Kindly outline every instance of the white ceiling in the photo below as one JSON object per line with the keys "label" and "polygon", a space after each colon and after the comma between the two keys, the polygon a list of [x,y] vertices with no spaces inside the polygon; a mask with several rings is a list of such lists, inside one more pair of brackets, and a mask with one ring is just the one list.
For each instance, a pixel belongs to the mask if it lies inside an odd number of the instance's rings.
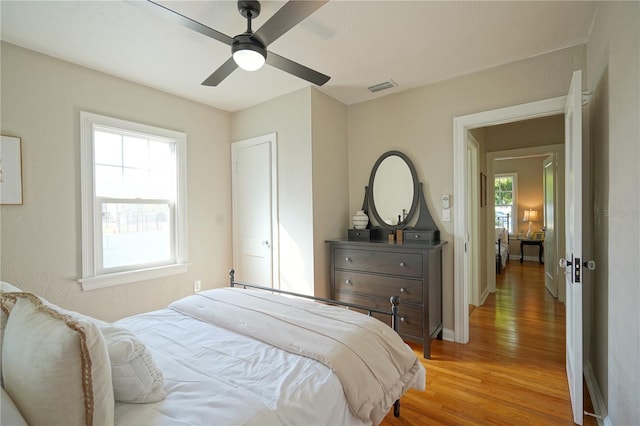
{"label": "white ceiling", "polygon": [[[269,50],[328,75],[332,78],[319,90],[348,105],[586,42],[591,28],[596,6],[593,2],[447,1],[350,1],[332,0],[269,46]],[[1,40],[229,111],[236,111],[302,88],[311,84],[267,65],[255,72],[237,70],[217,87],[206,87],[199,84],[230,56],[230,47],[186,28],[151,15],[141,8],[123,1],[13,1],[1,0]],[[160,1],[166,6],[232,37],[245,31],[246,21],[238,12],[235,1]],[[253,23],[254,31],[283,5],[284,1],[264,1],[261,14]],[[366,88],[390,79],[397,83],[397,87],[373,94]]]}

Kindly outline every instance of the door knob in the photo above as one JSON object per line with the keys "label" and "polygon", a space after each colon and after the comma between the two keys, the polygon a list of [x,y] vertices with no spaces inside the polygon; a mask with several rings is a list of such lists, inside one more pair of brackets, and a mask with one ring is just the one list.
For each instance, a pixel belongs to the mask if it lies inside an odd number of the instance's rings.
{"label": "door knob", "polygon": [[596,263],[594,260],[584,261],[583,266],[584,266],[588,269],[592,271],[596,269]]}
{"label": "door knob", "polygon": [[563,258],[560,258],[559,261],[559,266],[562,268],[567,268],[567,267],[572,265],[572,262],[567,260]]}

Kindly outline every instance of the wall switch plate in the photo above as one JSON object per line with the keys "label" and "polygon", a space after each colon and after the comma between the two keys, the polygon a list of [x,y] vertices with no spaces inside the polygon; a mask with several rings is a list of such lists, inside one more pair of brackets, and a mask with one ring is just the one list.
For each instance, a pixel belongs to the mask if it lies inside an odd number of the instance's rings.
{"label": "wall switch plate", "polygon": [[443,209],[442,214],[442,220],[447,222],[451,220],[450,211],[450,209],[446,208],[447,209]]}
{"label": "wall switch plate", "polygon": [[442,199],[442,204],[443,209],[449,209],[450,205],[450,198],[449,194],[443,194]]}
{"label": "wall switch plate", "polygon": [[200,291],[201,289],[201,281],[199,280],[195,280],[194,282],[193,289],[194,293],[196,293]]}

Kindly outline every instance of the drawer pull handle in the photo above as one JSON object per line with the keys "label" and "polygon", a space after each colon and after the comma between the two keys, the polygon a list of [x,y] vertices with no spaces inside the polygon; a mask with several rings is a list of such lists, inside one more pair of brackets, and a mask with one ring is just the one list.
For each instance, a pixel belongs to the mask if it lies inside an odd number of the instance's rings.
{"label": "drawer pull handle", "polygon": [[350,257],[346,257],[345,260],[347,262],[351,262],[352,261]]}
{"label": "drawer pull handle", "polygon": [[350,285],[352,285],[352,280],[348,279],[346,281],[345,279],[345,284]]}
{"label": "drawer pull handle", "polygon": [[400,288],[400,293],[405,293],[406,291],[406,289],[404,288]]}
{"label": "drawer pull handle", "polygon": [[401,316],[400,319],[401,322],[405,322],[406,318],[403,316]]}
{"label": "drawer pull handle", "polygon": [[420,235],[419,234],[415,234],[414,237],[414,239],[419,239],[420,237]]}
{"label": "drawer pull handle", "polygon": [[400,267],[406,267],[406,263],[404,262],[400,262]]}

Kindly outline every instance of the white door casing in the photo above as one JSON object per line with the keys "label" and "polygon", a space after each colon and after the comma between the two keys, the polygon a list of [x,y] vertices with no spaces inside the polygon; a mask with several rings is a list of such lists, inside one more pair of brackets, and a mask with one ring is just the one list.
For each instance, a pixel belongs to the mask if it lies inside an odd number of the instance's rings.
{"label": "white door casing", "polygon": [[[454,129],[453,155],[454,159],[454,194],[466,194],[467,177],[468,171],[466,166],[467,144],[467,133],[470,129],[525,120],[559,114],[566,114],[565,108],[568,103],[569,95],[457,117],[453,119]],[[465,285],[466,265],[464,246],[466,236],[464,220],[466,211],[466,200],[463,195],[454,206],[454,233],[453,238],[454,248],[454,318],[453,341],[460,343],[467,343],[469,339],[469,319],[468,310],[469,292]],[[583,420],[582,391],[582,345],[573,341],[571,354],[567,347],[567,372],[571,368],[572,406],[575,422],[581,425]],[[567,284],[567,334],[567,343],[570,335],[572,339],[582,339],[582,314],[576,316],[576,309],[582,309],[581,292],[576,289],[574,284]],[[572,129],[573,140],[582,135],[581,112],[581,84],[575,84],[576,77],[581,80],[581,71],[575,71],[570,90],[573,104],[578,105],[571,108],[572,120],[577,130]],[[569,191],[575,192],[574,186],[577,182],[568,180],[570,176],[568,170],[570,162],[578,162],[582,161],[581,142],[580,138],[580,156],[575,159],[576,146],[572,143],[572,156],[568,158],[569,152],[565,150],[565,199],[565,218],[566,224],[572,220],[569,214]],[[492,240],[488,239],[486,249],[487,254],[493,255]],[[579,305],[575,299],[571,302],[571,313],[569,306],[569,297],[576,297],[580,297]],[[577,360],[575,350],[581,352]],[[571,171],[571,178],[575,176],[575,171]],[[581,214],[573,210],[570,214]],[[487,220],[487,228],[491,225]],[[567,235],[565,241],[571,238]],[[578,192],[582,195],[581,188]],[[574,317],[569,319],[570,314]],[[575,246],[575,242],[570,243]]]}
{"label": "white door casing", "polygon": [[476,306],[481,305],[480,282],[480,270],[479,266],[480,262],[479,229],[479,197],[480,193],[479,186],[479,175],[478,142],[469,133],[468,148],[468,154],[467,158],[468,164],[467,168],[470,172],[468,177],[467,212],[467,242],[466,240],[469,265],[467,269],[468,275],[467,279],[470,295],[469,304]]}
{"label": "white door casing", "polygon": [[583,343],[582,320],[582,264],[583,260],[582,251],[582,96],[581,89],[582,85],[581,70],[574,72],[566,102],[565,111],[565,229],[566,234],[565,241],[565,258],[561,260],[561,267],[566,266],[566,366],[573,413],[574,423],[582,425],[583,421]]}
{"label": "white door casing", "polygon": [[240,281],[279,288],[278,247],[277,154],[276,133],[266,135],[232,143],[232,202],[233,266],[236,271],[236,279]]}
{"label": "white door casing", "polygon": [[555,279],[556,275],[557,260],[556,249],[555,222],[556,218],[555,211],[556,187],[556,174],[557,166],[555,156],[553,153],[543,161],[543,185],[544,201],[543,205],[544,211],[544,232],[545,238],[544,242],[545,266],[545,286],[550,293],[556,298],[558,297],[557,283]]}
{"label": "white door casing", "polygon": [[[466,194],[468,175],[466,156],[467,156],[467,132],[471,129],[531,119],[564,113],[566,96],[554,98],[477,113],[464,116],[455,117],[453,121],[454,129],[453,155],[454,159],[454,194]],[[445,329],[444,338],[453,336],[454,341],[460,343],[467,343],[469,338],[469,317],[468,313],[469,297],[469,290],[465,285],[465,276],[468,272],[465,267],[465,256],[464,245],[466,237],[466,226],[464,220],[467,208],[466,198],[464,196],[455,198],[459,201],[454,204],[454,230],[453,239],[454,261],[454,324],[453,333]],[[494,256],[493,238],[487,238],[485,247],[483,251],[489,256]],[[487,222],[483,225],[488,229],[494,229],[494,218],[491,214],[487,214]],[[487,189],[488,200],[492,199],[490,193],[493,187],[489,185]],[[488,257],[481,261],[489,263],[492,259]],[[487,175],[492,176],[489,169]]]}

